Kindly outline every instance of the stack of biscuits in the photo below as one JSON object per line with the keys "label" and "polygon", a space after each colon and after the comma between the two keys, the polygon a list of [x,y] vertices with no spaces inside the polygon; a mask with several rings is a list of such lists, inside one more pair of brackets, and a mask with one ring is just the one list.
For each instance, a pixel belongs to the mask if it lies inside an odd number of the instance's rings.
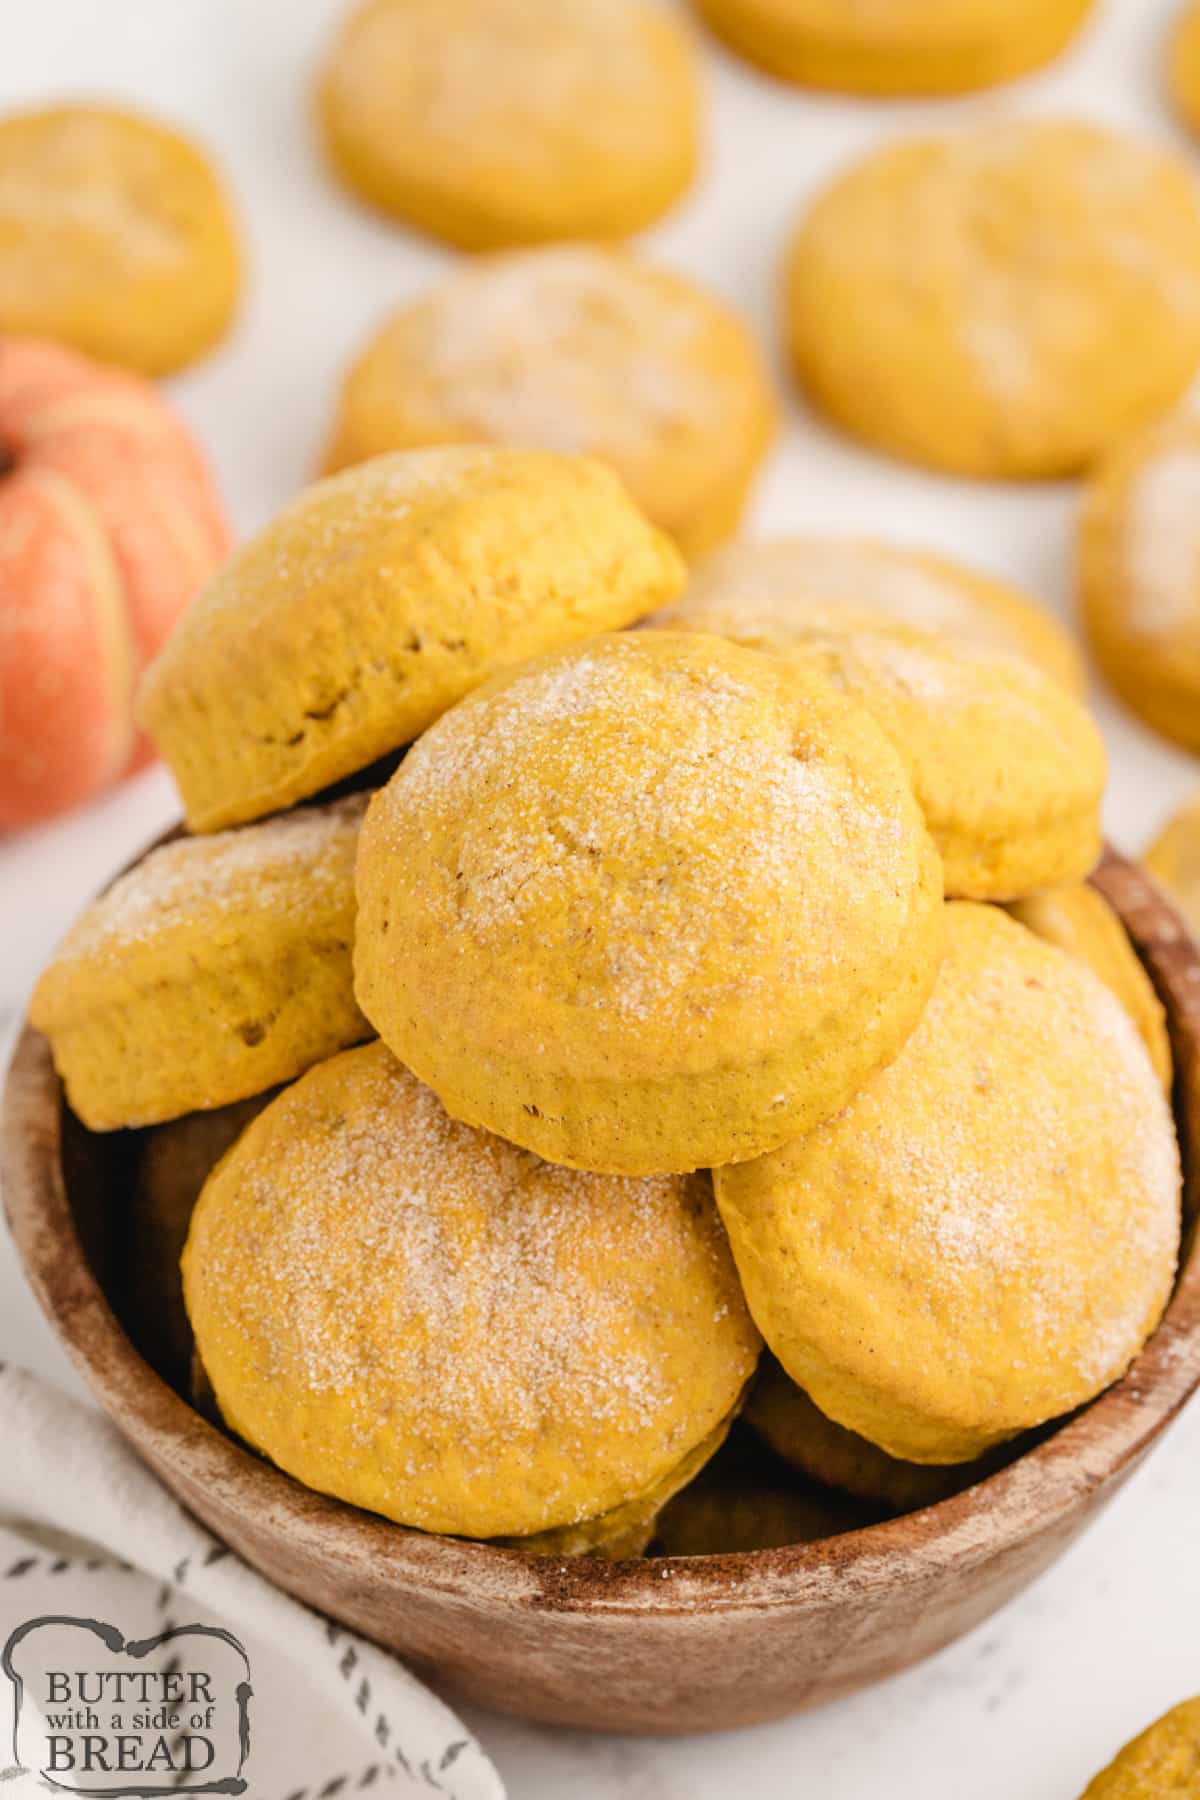
{"label": "stack of biscuits", "polygon": [[188,831],[151,852],[83,914],[36,988],[33,1020],[50,1038],[71,1106],[91,1132],[141,1131],[137,1219],[161,1267],[163,1360],[189,1358],[223,1426],[301,1482],[410,1527],[560,1555],[701,1554],[815,1537],[941,1499],[1121,1377],[1164,1312],[1180,1246],[1180,1177],[1163,1012],[1116,918],[1085,880],[1099,857],[1104,758],[1067,640],[1020,595],[870,544],[810,542],[723,554],[694,575],[606,465],[565,453],[465,446],[382,455],[317,484],[235,555],[186,616],[143,682],[139,714],[180,785]]}

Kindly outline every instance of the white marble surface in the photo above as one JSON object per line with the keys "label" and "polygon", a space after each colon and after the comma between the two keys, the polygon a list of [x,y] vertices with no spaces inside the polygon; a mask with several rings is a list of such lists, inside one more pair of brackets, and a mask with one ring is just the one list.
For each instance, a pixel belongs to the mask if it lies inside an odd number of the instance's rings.
{"label": "white marble surface", "polygon": [[[476,1720],[518,1800],[722,1800],[732,1792],[759,1800],[1013,1800],[1071,1800],[1119,1742],[1175,1700],[1200,1689],[1200,1569],[1194,1523],[1200,1479],[1200,1410],[1194,1408],[1091,1534],[1020,1603],[926,1667],[846,1704],[759,1731],[683,1743],[604,1739]],[[125,97],[195,128],[222,158],[238,194],[248,245],[251,281],[234,339],[171,392],[211,449],[239,527],[252,530],[312,472],[339,368],[384,308],[418,289],[448,261],[444,253],[356,209],[323,175],[308,126],[307,97],[315,55],[339,6],[331,0],[7,0],[0,51],[0,107],[69,93]],[[850,104],[776,89],[714,51],[707,60],[712,104],[707,172],[692,198],[647,240],[654,253],[736,299],[771,338],[780,236],[806,193],[856,150],[933,120],[1002,110],[1072,109],[1176,139],[1157,92],[1158,50],[1173,0],[1102,0],[1094,24],[1065,62],[1003,94],[934,106]],[[785,436],[762,483],[755,517],[760,527],[854,527],[937,545],[1027,583],[1056,608],[1068,609],[1073,489],[986,488],[941,481],[869,457],[832,438],[793,404]],[[14,1012],[65,922],[106,873],[174,814],[169,779],[154,771],[70,822],[0,844],[0,1008]],[[1138,848],[1200,777],[1196,763],[1159,745],[1099,696],[1113,758],[1109,832],[1124,847]],[[23,1286],[6,1240],[0,1240],[0,1351],[72,1386],[73,1378]]]}

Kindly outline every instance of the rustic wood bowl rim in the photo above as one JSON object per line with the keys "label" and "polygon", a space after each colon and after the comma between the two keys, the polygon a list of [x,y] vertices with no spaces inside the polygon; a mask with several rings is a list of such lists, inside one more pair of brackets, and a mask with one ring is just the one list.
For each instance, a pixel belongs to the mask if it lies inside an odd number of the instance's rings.
{"label": "rustic wood bowl rim", "polygon": [[[306,1489],[207,1423],[139,1356],[114,1314],[86,1257],[68,1202],[61,1155],[61,1090],[45,1039],[26,1024],[16,1047],[5,1088],[2,1175],[6,1213],[26,1274],[65,1350],[111,1420],[149,1455],[201,1488],[211,1489],[304,1555],[351,1580],[367,1571],[397,1588],[415,1584],[477,1605],[486,1600],[584,1613],[642,1615],[827,1606],[835,1590],[916,1585],[953,1565],[961,1572],[1077,1510],[1095,1490],[1118,1476],[1162,1432],[1200,1383],[1200,1257],[1185,1238],[1180,1275],[1164,1321],[1124,1378],[1014,1461],[975,1486],[925,1509],[814,1543],[705,1557],[648,1558],[627,1562],[554,1558],[415,1532]],[[1122,914],[1175,1022],[1176,1052],[1186,1050],[1176,1103],[1190,1182],[1200,1139],[1200,952],[1175,910],[1143,872],[1110,851],[1093,880]]]}

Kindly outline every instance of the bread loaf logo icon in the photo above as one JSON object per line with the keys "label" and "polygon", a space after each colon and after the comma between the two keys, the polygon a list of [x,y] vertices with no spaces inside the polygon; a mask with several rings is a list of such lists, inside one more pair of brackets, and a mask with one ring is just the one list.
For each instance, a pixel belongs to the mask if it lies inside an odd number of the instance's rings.
{"label": "bread loaf logo icon", "polygon": [[201,1625],[178,1626],[143,1640],[127,1640],[118,1629],[101,1621],[67,1616],[44,1616],[25,1621],[7,1638],[0,1664],[13,1686],[13,1762],[21,1769],[39,1775],[50,1790],[86,1796],[239,1795],[248,1791],[243,1772],[249,1751],[250,1666],[244,1646],[225,1629]]}

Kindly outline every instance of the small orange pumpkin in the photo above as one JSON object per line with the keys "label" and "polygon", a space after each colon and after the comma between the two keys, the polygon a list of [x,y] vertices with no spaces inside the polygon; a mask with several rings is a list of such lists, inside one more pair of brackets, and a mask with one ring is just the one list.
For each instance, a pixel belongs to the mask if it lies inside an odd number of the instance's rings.
{"label": "small orange pumpkin", "polygon": [[194,595],[231,548],[229,531],[207,464],[187,429],[149,383],[48,342],[24,337],[0,337],[0,829],[24,826],[73,807],[131,772],[153,753],[133,723],[132,700],[138,678]]}

